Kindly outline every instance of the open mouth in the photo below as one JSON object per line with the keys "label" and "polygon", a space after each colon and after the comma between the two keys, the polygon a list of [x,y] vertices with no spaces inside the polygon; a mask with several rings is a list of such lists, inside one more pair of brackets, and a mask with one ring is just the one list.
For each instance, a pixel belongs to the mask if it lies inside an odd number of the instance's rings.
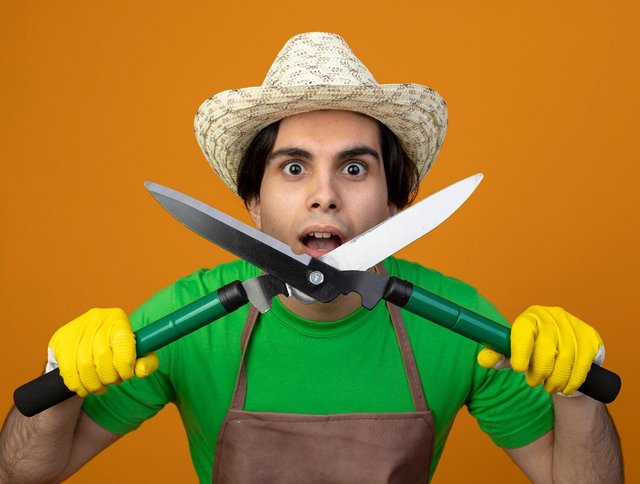
{"label": "open mouth", "polygon": [[304,246],[312,250],[326,252],[333,250],[342,244],[342,240],[339,235],[329,232],[310,232],[302,237],[302,242]]}

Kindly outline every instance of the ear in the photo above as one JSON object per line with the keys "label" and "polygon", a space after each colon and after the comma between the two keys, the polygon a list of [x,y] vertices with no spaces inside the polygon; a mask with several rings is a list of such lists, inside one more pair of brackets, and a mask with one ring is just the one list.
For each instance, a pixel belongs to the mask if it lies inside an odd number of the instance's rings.
{"label": "ear", "polygon": [[257,229],[261,231],[261,209],[260,202],[258,198],[253,198],[248,201],[246,205],[248,209],[250,215]]}

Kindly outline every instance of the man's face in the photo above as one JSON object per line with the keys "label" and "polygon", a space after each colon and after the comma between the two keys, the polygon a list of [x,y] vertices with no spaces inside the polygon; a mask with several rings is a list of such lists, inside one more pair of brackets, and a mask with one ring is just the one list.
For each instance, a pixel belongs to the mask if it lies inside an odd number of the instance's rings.
{"label": "man's face", "polygon": [[381,151],[379,127],[377,121],[361,114],[345,111],[316,111],[292,116],[281,121],[272,153],[267,161],[258,200],[251,200],[248,204],[251,216],[257,228],[290,245],[294,252],[319,257],[396,213],[397,207],[388,201],[386,180]]}

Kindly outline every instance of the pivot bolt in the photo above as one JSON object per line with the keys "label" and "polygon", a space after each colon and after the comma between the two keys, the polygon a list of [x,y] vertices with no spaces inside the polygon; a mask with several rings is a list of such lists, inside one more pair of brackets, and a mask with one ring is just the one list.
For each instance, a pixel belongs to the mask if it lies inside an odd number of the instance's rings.
{"label": "pivot bolt", "polygon": [[314,271],[309,274],[308,279],[310,283],[316,286],[317,286],[323,283],[324,279],[324,275],[319,271]]}

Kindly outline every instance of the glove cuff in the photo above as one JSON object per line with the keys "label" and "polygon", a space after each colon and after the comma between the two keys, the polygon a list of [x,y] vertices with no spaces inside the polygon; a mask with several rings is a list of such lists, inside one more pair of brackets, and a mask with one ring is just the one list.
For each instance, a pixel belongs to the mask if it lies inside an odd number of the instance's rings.
{"label": "glove cuff", "polygon": [[47,373],[58,368],[58,364],[57,359],[56,359],[52,349],[49,346],[48,351],[48,358],[45,370],[45,373]]}
{"label": "glove cuff", "polygon": [[594,358],[593,363],[599,366],[602,366],[604,362],[605,356],[605,349],[604,345],[601,345],[599,349]]}

